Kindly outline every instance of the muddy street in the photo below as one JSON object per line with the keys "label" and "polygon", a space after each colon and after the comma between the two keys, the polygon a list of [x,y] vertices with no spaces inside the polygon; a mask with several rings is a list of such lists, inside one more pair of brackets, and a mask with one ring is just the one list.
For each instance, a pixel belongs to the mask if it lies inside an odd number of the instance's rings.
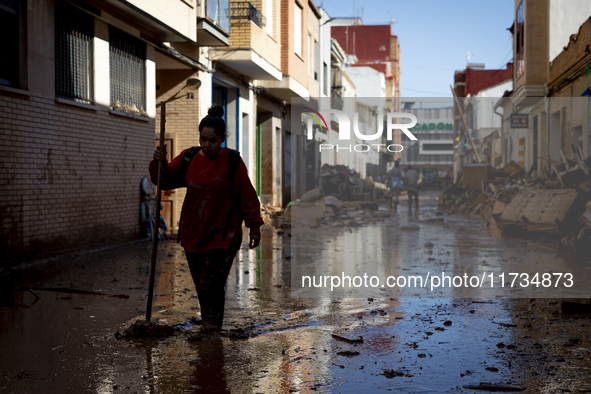
{"label": "muddy street", "polygon": [[[357,244],[371,245],[376,254],[359,262],[378,258],[388,262],[385,273],[408,270],[462,272],[477,262],[491,272],[512,259],[530,259],[570,269],[553,245],[530,239],[492,237],[488,228],[480,227],[478,222],[461,216],[446,216],[444,222],[424,220],[436,214],[436,193],[424,193],[419,213],[403,210],[371,225],[359,227],[294,228],[282,231],[266,226],[260,248],[249,250],[243,245],[234,263],[227,285],[224,332],[196,341],[189,341],[186,335],[196,329],[200,308],[182,249],[173,241],[165,241],[160,249],[152,320],[175,327],[174,335],[161,339],[126,339],[119,336],[133,321],[144,319],[151,245],[141,242],[2,272],[0,393],[216,393],[310,393],[400,392],[419,393],[514,391],[551,393],[558,392],[591,392],[589,337],[591,326],[588,313],[567,313],[560,298],[505,297],[472,289],[447,297],[428,297],[369,288],[363,297],[347,297],[323,287],[321,296],[301,298],[292,293],[294,257],[306,268],[307,261],[334,259],[334,265]],[[400,227],[418,224],[419,230],[405,231]]]}

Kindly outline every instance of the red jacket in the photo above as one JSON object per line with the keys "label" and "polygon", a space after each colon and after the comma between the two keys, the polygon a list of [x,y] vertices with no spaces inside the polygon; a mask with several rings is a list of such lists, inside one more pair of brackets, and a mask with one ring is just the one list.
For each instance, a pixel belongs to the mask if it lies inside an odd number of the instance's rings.
{"label": "red jacket", "polygon": [[[199,153],[194,156],[187,170],[186,180],[187,190],[181,213],[182,219],[180,230],[180,240],[181,246],[194,253],[200,253],[210,249],[219,248],[229,248],[232,238],[236,232],[242,233],[242,220],[249,229],[250,233],[260,235],[260,226],[264,224],[260,212],[260,204],[255,190],[249,178],[244,162],[240,158],[240,163],[235,175],[234,186],[237,201],[241,202],[239,208],[231,215],[226,240],[223,240],[223,231],[226,224],[226,219],[231,207],[231,199],[228,187],[228,165],[229,151],[225,147],[215,158],[211,159]],[[163,167],[163,179],[164,183],[170,183],[177,178],[182,166],[182,159],[187,149]],[[153,159],[149,166],[152,183],[157,184],[157,164]]]}

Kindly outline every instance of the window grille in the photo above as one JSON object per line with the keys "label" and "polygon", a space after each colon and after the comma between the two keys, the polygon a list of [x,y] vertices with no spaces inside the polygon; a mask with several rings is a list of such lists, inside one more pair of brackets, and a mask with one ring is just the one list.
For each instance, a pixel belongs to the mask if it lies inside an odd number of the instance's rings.
{"label": "window grille", "polygon": [[15,87],[19,85],[19,58],[20,54],[19,45],[19,13],[18,0],[0,0],[0,34],[3,39],[3,47],[0,53],[0,85],[5,85]]}
{"label": "window grille", "polygon": [[140,113],[145,115],[146,89],[146,73],[145,68],[146,46],[144,42],[115,28],[110,26],[109,32],[110,68],[110,96],[111,108],[123,111]]}
{"label": "window grille", "polygon": [[230,5],[230,19],[246,19],[252,21],[260,27],[266,26],[266,19],[264,15],[254,6],[249,2],[232,2]]}
{"label": "window grille", "polygon": [[90,103],[92,99],[92,39],[94,35],[94,18],[70,5],[62,2],[57,2],[55,12],[55,59],[56,95],[73,99],[79,102]]}

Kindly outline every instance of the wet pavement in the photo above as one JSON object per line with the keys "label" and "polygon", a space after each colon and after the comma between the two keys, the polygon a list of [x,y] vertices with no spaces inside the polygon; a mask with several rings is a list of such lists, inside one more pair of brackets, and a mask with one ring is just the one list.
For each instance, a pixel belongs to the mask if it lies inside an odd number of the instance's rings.
{"label": "wet pavement", "polygon": [[[558,254],[555,246],[541,241],[494,237],[472,217],[450,216],[442,222],[419,222],[436,211],[436,193],[423,193],[420,215],[409,215],[403,200],[398,214],[362,227],[295,228],[282,231],[265,226],[261,245],[257,250],[240,249],[228,280],[225,327],[227,336],[213,336],[196,342],[188,341],[186,334],[196,329],[194,317],[199,316],[199,304],[181,248],[173,241],[164,242],[159,252],[153,319],[176,327],[175,335],[162,339],[118,339],[114,336],[145,315],[151,243],[143,242],[27,266],[2,276],[0,295],[0,353],[0,393],[288,393],[355,393],[359,392],[460,393],[490,392],[495,385],[506,390],[522,388],[529,393],[591,392],[590,315],[565,313],[561,309],[562,299],[491,296],[475,290],[458,292],[448,297],[430,298],[378,290],[365,297],[347,298],[324,289],[321,298],[292,298],[292,256],[306,256],[311,261],[340,261],[343,254],[370,253],[362,250],[368,239],[379,239],[382,246],[371,257],[393,262],[383,269],[384,276],[411,270],[463,272],[472,269],[503,270],[503,264],[518,259],[534,260],[542,266],[573,268]],[[349,343],[332,335],[362,337],[362,343]],[[418,222],[420,231],[403,231],[400,227]],[[100,294],[83,294],[70,289],[93,291]],[[425,242],[432,242],[433,248],[424,248]],[[484,383],[492,385],[469,388]]]}

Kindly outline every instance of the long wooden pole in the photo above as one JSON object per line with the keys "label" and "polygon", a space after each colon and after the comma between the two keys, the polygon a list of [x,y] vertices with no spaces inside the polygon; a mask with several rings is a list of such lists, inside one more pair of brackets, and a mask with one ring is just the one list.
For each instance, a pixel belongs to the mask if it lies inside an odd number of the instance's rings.
{"label": "long wooden pole", "polygon": [[[162,164],[158,160],[157,165],[158,170],[156,198],[156,204],[154,225],[153,232],[150,273],[149,284],[149,289],[146,313],[146,321],[150,321],[151,316],[156,265],[159,234],[160,215],[161,193]],[[161,106],[160,135],[159,148],[163,153],[165,132],[166,112],[166,102],[162,101]]]}
{"label": "long wooden pole", "polygon": [[459,111],[462,118],[462,123],[464,126],[465,132],[468,137],[473,151],[475,155],[476,159],[478,163],[482,163],[479,155],[475,147],[473,140],[467,127],[466,119],[465,118],[464,114],[457,97],[454,88],[450,85],[455,101]]}

